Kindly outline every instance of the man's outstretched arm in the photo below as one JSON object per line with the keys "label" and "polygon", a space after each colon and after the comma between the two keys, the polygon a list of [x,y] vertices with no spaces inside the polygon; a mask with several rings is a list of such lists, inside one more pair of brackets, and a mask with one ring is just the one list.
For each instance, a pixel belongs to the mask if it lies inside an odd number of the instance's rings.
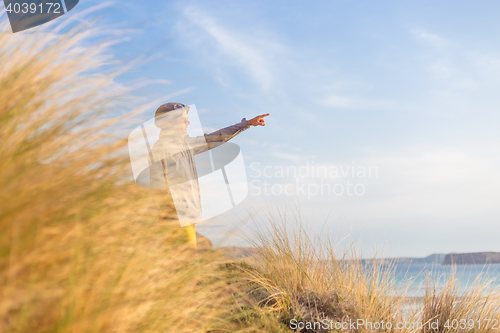
{"label": "man's outstretched arm", "polygon": [[207,142],[209,150],[229,140],[237,135],[251,126],[265,126],[265,118],[271,114],[264,114],[255,117],[247,121],[244,117],[241,122],[236,124],[219,130],[209,134],[205,134],[205,138]]}
{"label": "man's outstretched arm", "polygon": [[206,151],[214,148],[225,142],[226,142],[251,126],[265,126],[265,122],[264,118],[271,114],[264,114],[255,117],[249,120],[243,118],[241,122],[227,127],[211,133],[210,134],[206,134],[202,137],[191,138],[190,141],[191,150],[195,155]]}

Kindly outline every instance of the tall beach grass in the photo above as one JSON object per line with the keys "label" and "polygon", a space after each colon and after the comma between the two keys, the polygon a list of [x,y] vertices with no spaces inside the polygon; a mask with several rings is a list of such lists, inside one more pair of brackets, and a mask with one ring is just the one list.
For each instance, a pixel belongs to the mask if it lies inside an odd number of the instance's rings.
{"label": "tall beach grass", "polygon": [[112,117],[130,89],[116,83],[115,79],[123,70],[114,66],[104,44],[95,41],[100,32],[87,26],[79,26],[66,33],[55,33],[42,27],[29,33],[11,34],[3,21],[0,43],[0,185],[0,332],[206,332],[211,326],[216,313],[222,313],[216,306],[223,300],[217,280],[202,288],[196,283],[211,271],[213,253],[193,255],[177,222],[159,221],[157,211],[160,204],[166,209],[174,209],[161,192],[141,190],[133,184],[126,147],[126,136],[113,136],[113,131],[124,118]]}
{"label": "tall beach grass", "polygon": [[[239,305],[242,310],[240,317],[242,321],[251,321],[257,318],[274,318],[274,327],[280,327],[285,331],[295,328],[297,332],[319,332],[342,331],[369,332],[497,332],[500,327],[500,290],[492,288],[491,281],[479,276],[464,293],[459,291],[458,279],[453,275],[447,280],[444,288],[440,288],[439,277],[428,276],[425,296],[409,307],[408,303],[415,300],[408,293],[413,280],[409,277],[401,281],[395,277],[395,261],[372,259],[367,262],[362,259],[353,242],[342,249],[336,244],[330,241],[331,237],[310,236],[299,212],[278,209],[264,218],[267,228],[258,234],[254,248],[238,267],[241,286],[245,296],[240,295]],[[346,323],[358,323],[352,326]]]}

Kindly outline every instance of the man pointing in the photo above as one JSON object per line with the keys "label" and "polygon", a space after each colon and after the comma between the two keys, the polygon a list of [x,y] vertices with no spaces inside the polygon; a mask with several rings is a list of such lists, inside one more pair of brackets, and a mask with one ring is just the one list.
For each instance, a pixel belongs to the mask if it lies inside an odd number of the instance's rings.
{"label": "man pointing", "polygon": [[186,133],[190,123],[189,118],[189,106],[179,103],[168,103],[160,106],[157,110],[155,116],[155,125],[161,129],[159,139],[154,145],[152,149],[153,162],[150,168],[151,184],[164,182],[175,204],[176,213],[181,225],[186,231],[189,241],[196,247],[196,240],[195,223],[200,221],[202,211],[199,185],[194,156],[218,146],[234,137],[251,126],[265,126],[265,118],[271,114],[263,114],[248,120],[244,118],[238,123],[221,129],[212,133],[196,137],[191,137]]}

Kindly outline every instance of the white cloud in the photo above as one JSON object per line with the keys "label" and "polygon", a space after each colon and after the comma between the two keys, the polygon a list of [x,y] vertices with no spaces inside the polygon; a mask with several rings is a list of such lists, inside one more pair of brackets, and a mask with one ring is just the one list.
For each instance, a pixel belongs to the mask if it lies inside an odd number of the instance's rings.
{"label": "white cloud", "polygon": [[409,104],[401,103],[397,101],[389,100],[374,100],[366,99],[358,97],[351,97],[343,96],[336,94],[330,94],[319,100],[319,104],[327,107],[343,109],[350,109],[357,110],[361,109],[368,110],[400,111],[413,111],[418,110],[418,107]]}
{"label": "white cloud", "polygon": [[278,153],[273,153],[273,157],[274,156],[278,158],[288,160],[294,162],[299,162],[308,159],[309,157],[304,156],[296,154],[287,153],[277,152]]}
{"label": "white cloud", "polygon": [[335,95],[329,95],[320,101],[321,104],[329,107],[338,108],[345,108],[350,109],[355,107],[355,103],[351,98],[343,96]]}
{"label": "white cloud", "polygon": [[421,42],[432,45],[433,46],[439,48],[445,46],[449,44],[447,40],[446,40],[442,37],[436,34],[428,32],[424,30],[415,28],[411,30],[411,32],[416,39]]}
{"label": "white cloud", "polygon": [[427,68],[435,78],[440,79],[447,79],[451,78],[454,73],[454,69],[452,65],[451,64],[449,59],[443,58],[445,59],[439,59],[429,64]]}
{"label": "white cloud", "polygon": [[[184,16],[200,28],[216,42],[218,52],[222,53],[226,57],[218,59],[218,70],[228,64],[223,61],[229,59],[231,64],[235,64],[241,69],[249,75],[251,79],[265,91],[269,89],[274,84],[275,80],[269,58],[269,53],[278,46],[275,42],[271,43],[261,39],[256,40],[249,36],[226,28],[215,19],[200,9],[193,6],[189,6],[184,9]],[[199,47],[206,48],[212,48],[209,41],[202,39]]]}
{"label": "white cloud", "polygon": [[473,66],[481,73],[487,77],[492,77],[496,80],[500,73],[500,58],[498,55],[482,53],[475,51],[469,55],[470,60]]}
{"label": "white cloud", "polygon": [[415,217],[423,217],[446,220],[463,218],[497,210],[497,204],[495,199],[499,196],[500,180],[495,163],[490,157],[458,149],[449,150],[439,150],[428,147],[409,148],[407,153],[394,153],[358,161],[358,163],[377,166],[379,173],[379,178],[365,180],[367,196],[365,203],[353,202],[359,208],[355,214],[357,219],[384,219],[391,220]]}

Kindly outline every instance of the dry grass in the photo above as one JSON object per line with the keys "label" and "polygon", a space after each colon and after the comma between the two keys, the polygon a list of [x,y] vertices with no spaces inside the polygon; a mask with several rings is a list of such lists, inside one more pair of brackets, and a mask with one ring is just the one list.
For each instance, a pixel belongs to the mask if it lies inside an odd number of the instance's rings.
{"label": "dry grass", "polygon": [[[397,321],[401,315],[398,310],[403,300],[396,301],[390,296],[395,294],[397,286],[394,282],[391,268],[384,267],[376,260],[367,267],[354,251],[338,251],[332,242],[325,243],[318,237],[311,239],[307,234],[297,212],[278,212],[274,215],[270,215],[266,219],[269,223],[269,229],[259,235],[259,241],[255,245],[259,252],[252,258],[247,258],[241,269],[248,285],[246,302],[254,305],[253,309],[258,308],[260,313],[273,314],[284,327],[288,327],[292,319],[305,322],[322,321],[344,322],[361,318],[375,322],[386,321]],[[317,329],[310,332],[322,332],[327,330]]]}
{"label": "dry grass", "polygon": [[[158,221],[157,209],[160,203],[171,207],[162,192],[141,190],[130,180],[130,168],[126,146],[126,134],[121,138],[110,134],[125,118],[115,119],[111,115],[128,89],[113,82],[120,68],[103,75],[102,66],[111,60],[103,52],[103,45],[87,46],[97,31],[81,27],[66,34],[44,33],[41,27],[36,34],[12,34],[8,31],[0,34],[0,149],[0,332],[205,332],[213,326],[216,316],[225,312],[218,304],[224,301],[222,293],[224,285],[215,279],[207,279],[213,272],[214,252],[194,255],[187,245],[184,233],[175,222]],[[197,286],[200,279],[206,282]]]}
{"label": "dry grass", "polygon": [[[299,322],[320,322],[325,319],[327,324],[309,329],[305,328],[296,332],[329,332],[326,326],[334,327],[335,322],[354,322],[361,318],[366,323],[386,323],[385,328],[376,329],[366,324],[339,330],[362,332],[382,331],[415,333],[420,332],[496,332],[500,327],[500,294],[489,287],[491,283],[478,278],[465,294],[459,295],[457,279],[451,278],[443,289],[437,290],[437,281],[429,280],[427,295],[419,306],[409,309],[405,307],[411,280],[397,283],[394,273],[394,264],[381,263],[375,259],[369,264],[363,263],[358,253],[353,250],[339,251],[335,245],[318,237],[312,238],[308,237],[299,213],[279,210],[265,218],[270,228],[259,234],[259,241],[255,243],[256,253],[247,258],[238,266],[231,266],[239,273],[240,287],[245,293],[239,296],[237,304],[241,310],[239,319],[243,322],[252,322],[265,317],[264,331],[275,332],[288,331]],[[465,320],[468,324],[467,329],[459,329]],[[458,328],[453,328],[453,319],[458,320]],[[445,327],[448,318],[450,327]],[[438,321],[439,325],[429,323]],[[387,327],[389,321],[392,328]],[[472,319],[476,325],[471,325]]]}
{"label": "dry grass", "polygon": [[460,294],[458,282],[455,277],[451,277],[444,287],[437,292],[436,287],[428,287],[421,312],[423,327],[423,332],[496,332],[500,329],[500,295],[494,292],[490,287],[491,281],[484,280],[479,276],[465,293]]}

